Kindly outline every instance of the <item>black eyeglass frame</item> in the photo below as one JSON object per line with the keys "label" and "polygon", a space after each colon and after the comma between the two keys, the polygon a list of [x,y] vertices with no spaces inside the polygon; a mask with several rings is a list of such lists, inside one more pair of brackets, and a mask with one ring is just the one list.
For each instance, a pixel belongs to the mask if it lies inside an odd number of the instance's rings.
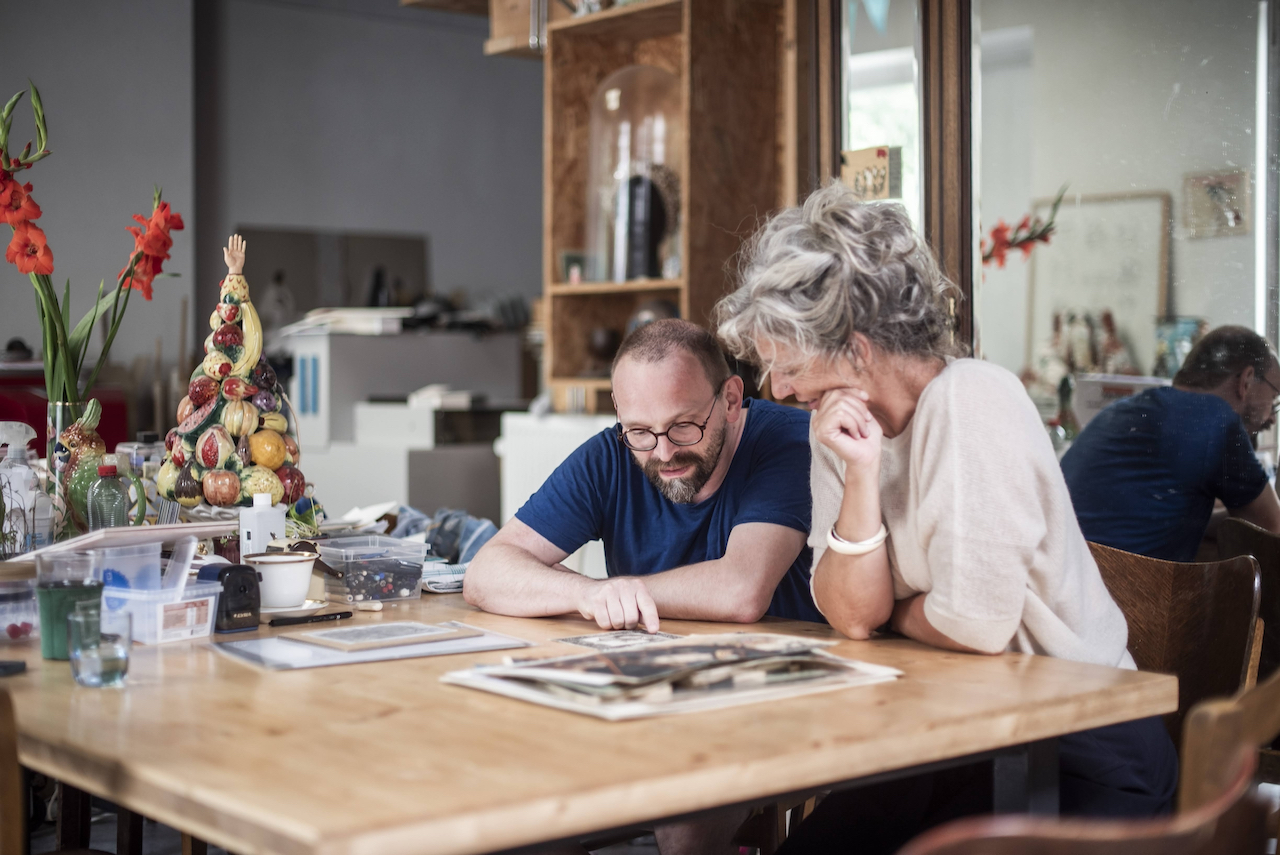
{"label": "black eyeglass frame", "polygon": [[[670,425],[666,431],[656,432],[642,428],[624,429],[623,425],[619,422],[615,424],[615,434],[618,440],[626,447],[634,451],[647,452],[656,449],[660,438],[666,436],[669,442],[678,447],[687,447],[695,445],[702,441],[705,435],[705,430],[710,421],[720,397],[720,389],[715,394],[711,403],[711,409],[701,425],[695,422],[678,422]],[[629,442],[626,435],[633,431],[646,433],[654,438],[651,446],[643,448],[636,447]],[[698,428],[699,433],[697,439],[689,442],[678,441],[670,436],[670,432],[678,428]]]}
{"label": "black eyeglass frame", "polygon": [[[1257,374],[1255,375],[1274,390],[1276,397],[1280,397],[1280,388],[1278,388],[1273,384],[1262,374]],[[1280,400],[1273,399],[1271,410],[1273,415],[1280,414]]]}

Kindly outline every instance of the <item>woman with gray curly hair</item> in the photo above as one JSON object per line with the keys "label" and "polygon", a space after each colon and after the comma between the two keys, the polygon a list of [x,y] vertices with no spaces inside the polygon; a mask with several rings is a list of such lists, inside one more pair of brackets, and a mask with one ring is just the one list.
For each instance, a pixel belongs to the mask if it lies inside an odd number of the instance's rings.
{"label": "woman with gray curly hair", "polygon": [[[897,204],[863,204],[842,185],[832,184],[770,219],[744,250],[740,287],[717,305],[718,334],[730,352],[767,370],[778,398],[791,394],[811,408],[813,593],[816,604],[837,630],[863,640],[883,625],[923,643],[950,650],[994,655],[1009,650],[1132,669],[1125,618],[1110,596],[1078,526],[1061,470],[1035,408],[1015,375],[991,363],[965,358],[955,342],[949,307],[959,298]],[[1064,814],[1148,815],[1169,810],[1177,777],[1176,754],[1160,719],[1146,719],[1060,739],[1061,798]],[[788,844],[788,851],[820,851],[828,844],[846,849],[855,833],[859,852],[893,851],[921,828],[954,815],[990,808],[988,787],[968,785],[956,771],[885,786],[887,802],[875,806],[874,787],[831,797]],[[928,791],[913,798],[899,790],[926,780]]]}

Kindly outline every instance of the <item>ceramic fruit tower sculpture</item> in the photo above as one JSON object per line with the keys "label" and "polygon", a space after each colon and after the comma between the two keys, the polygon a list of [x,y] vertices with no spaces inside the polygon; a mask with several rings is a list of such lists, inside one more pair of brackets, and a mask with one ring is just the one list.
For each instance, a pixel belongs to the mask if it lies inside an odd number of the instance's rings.
{"label": "ceramic fruit tower sculpture", "polygon": [[203,504],[219,507],[252,504],[254,493],[270,493],[273,503],[295,504],[303,495],[306,481],[296,466],[300,456],[295,437],[288,432],[284,392],[262,353],[262,331],[243,273],[245,241],[237,234],[223,251],[229,273],[220,285],[220,300],[209,321],[212,331],[205,343],[205,357],[192,376],[187,395],[179,404],[176,416],[179,424],[166,435],[167,456],[156,478],[158,493],[190,509]]}

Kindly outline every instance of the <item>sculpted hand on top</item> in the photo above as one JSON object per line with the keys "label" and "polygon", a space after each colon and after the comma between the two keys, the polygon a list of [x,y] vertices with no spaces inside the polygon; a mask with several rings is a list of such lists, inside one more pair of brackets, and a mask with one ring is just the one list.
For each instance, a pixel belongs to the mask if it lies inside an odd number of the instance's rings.
{"label": "sculpted hand on top", "polygon": [[584,618],[595,621],[601,629],[612,630],[633,629],[640,625],[649,633],[658,632],[659,618],[656,604],[640,577],[615,577],[591,586],[578,602],[578,609]]}
{"label": "sculpted hand on top", "polygon": [[814,430],[819,442],[831,449],[850,469],[861,470],[878,465],[883,434],[881,427],[866,407],[866,393],[848,387],[829,390],[823,394],[820,404],[814,416]]}
{"label": "sculpted hand on top", "polygon": [[228,246],[224,248],[224,260],[228,268],[229,275],[235,275],[242,274],[245,261],[245,255],[246,241],[239,235],[234,235],[229,239]]}

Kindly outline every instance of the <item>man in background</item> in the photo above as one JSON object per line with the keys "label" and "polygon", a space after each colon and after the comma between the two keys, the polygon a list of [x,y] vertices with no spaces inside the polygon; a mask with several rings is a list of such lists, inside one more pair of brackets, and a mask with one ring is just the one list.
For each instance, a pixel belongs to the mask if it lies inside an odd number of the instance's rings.
{"label": "man in background", "polygon": [[1262,337],[1242,326],[1222,326],[1210,332],[1193,348],[1170,386],[1154,388],[1108,406],[1086,425],[1061,462],[1081,529],[1089,541],[1156,558],[1185,562],[1194,560],[1210,522],[1215,500],[1221,500],[1230,515],[1280,533],[1280,502],[1254,452],[1250,436],[1274,424],[1277,398],[1280,394],[1280,369],[1274,352]]}

